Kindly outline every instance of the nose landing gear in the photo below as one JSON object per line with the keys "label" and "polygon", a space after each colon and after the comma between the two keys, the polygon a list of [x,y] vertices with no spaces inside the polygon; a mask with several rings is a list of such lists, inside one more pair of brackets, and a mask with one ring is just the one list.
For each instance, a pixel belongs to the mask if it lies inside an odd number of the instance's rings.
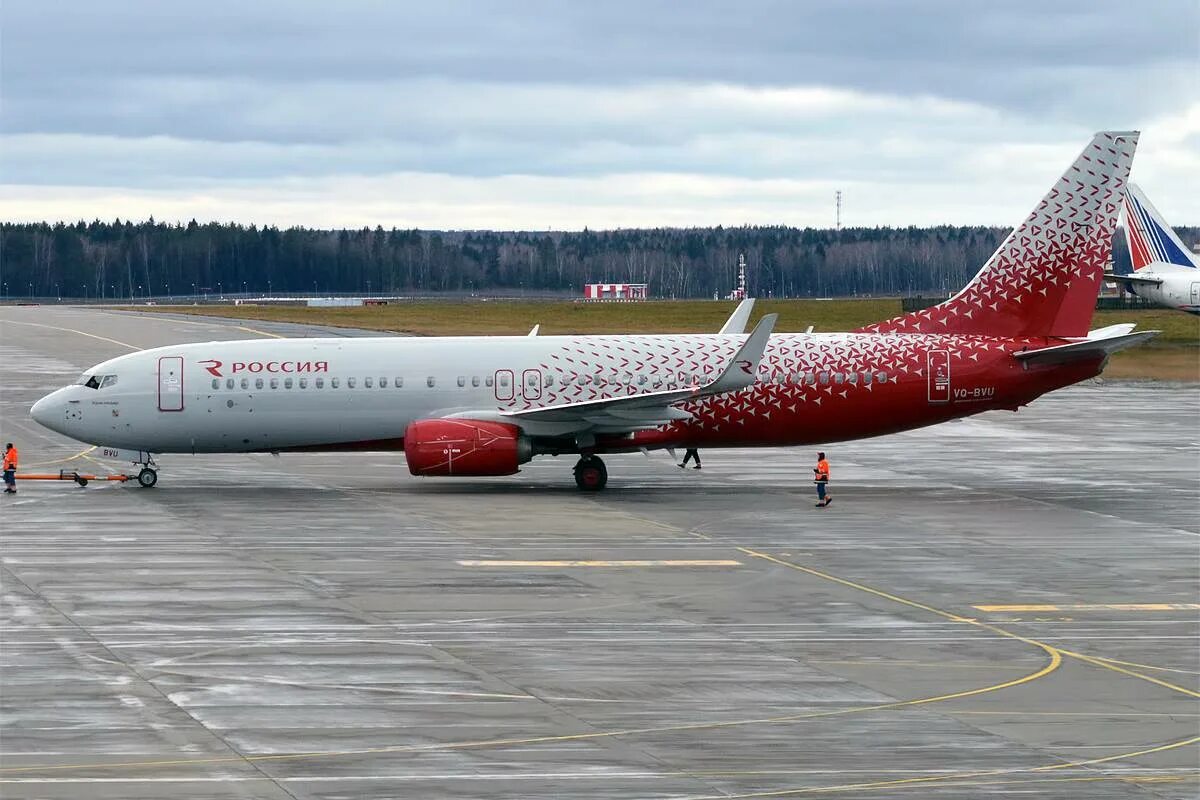
{"label": "nose landing gear", "polygon": [[607,471],[603,461],[595,455],[584,455],[577,463],[574,468],[574,475],[577,486],[580,490],[594,492],[603,490],[607,482]]}
{"label": "nose landing gear", "polygon": [[137,479],[138,484],[143,488],[151,488],[155,486],[158,478],[156,470],[148,466],[144,466],[138,474]]}

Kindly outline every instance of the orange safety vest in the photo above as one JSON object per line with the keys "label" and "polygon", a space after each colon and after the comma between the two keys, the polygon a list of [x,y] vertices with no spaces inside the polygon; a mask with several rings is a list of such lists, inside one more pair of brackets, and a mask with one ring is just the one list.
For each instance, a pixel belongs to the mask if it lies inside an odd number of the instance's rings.
{"label": "orange safety vest", "polygon": [[4,454],[3,465],[4,470],[16,469],[18,461],[18,450],[14,447],[6,450]]}
{"label": "orange safety vest", "polygon": [[830,471],[829,462],[824,459],[817,462],[817,473],[816,480],[821,481],[828,481],[830,477]]}

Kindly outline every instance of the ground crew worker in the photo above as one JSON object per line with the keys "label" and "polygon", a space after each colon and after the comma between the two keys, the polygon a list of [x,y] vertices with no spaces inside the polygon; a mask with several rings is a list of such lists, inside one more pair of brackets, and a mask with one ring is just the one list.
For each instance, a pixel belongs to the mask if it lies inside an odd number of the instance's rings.
{"label": "ground crew worker", "polygon": [[6,487],[3,493],[16,494],[15,478],[18,462],[18,452],[14,445],[10,442],[6,446],[3,457],[3,479]]}
{"label": "ground crew worker", "polygon": [[690,460],[694,460],[695,464],[694,469],[698,470],[701,469],[701,462],[697,448],[692,447],[685,449],[685,455],[682,463],[678,465],[681,468],[685,468]]}
{"label": "ground crew worker", "polygon": [[818,461],[814,470],[814,482],[816,486],[818,500],[815,507],[823,507],[827,506],[831,503],[832,499],[827,493],[827,487],[830,477],[830,467],[824,452],[818,452]]}

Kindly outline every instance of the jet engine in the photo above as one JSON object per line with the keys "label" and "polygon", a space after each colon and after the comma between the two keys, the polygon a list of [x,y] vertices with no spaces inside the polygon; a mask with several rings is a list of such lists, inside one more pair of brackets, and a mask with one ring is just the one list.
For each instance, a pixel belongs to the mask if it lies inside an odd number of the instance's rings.
{"label": "jet engine", "polygon": [[420,476],[492,476],[509,475],[519,471],[519,464],[529,461],[532,456],[532,446],[517,426],[497,422],[462,419],[427,419],[414,421],[407,427],[404,437],[404,450],[410,473]]}

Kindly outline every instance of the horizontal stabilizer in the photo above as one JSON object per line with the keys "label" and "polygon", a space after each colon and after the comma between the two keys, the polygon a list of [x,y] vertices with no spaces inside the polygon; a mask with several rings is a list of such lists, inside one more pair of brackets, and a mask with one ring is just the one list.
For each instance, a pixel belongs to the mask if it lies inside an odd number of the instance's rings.
{"label": "horizontal stabilizer", "polygon": [[1110,273],[1104,273],[1104,280],[1108,282],[1142,285],[1161,285],[1163,282],[1163,278],[1150,275],[1121,275]]}
{"label": "horizontal stabilizer", "polygon": [[[1043,366],[1069,363],[1074,361],[1104,357],[1146,341],[1158,335],[1161,331],[1150,330],[1097,337],[1061,345],[1035,350],[1014,353],[1014,357],[1026,364]],[[1111,326],[1117,328],[1124,326]]]}

